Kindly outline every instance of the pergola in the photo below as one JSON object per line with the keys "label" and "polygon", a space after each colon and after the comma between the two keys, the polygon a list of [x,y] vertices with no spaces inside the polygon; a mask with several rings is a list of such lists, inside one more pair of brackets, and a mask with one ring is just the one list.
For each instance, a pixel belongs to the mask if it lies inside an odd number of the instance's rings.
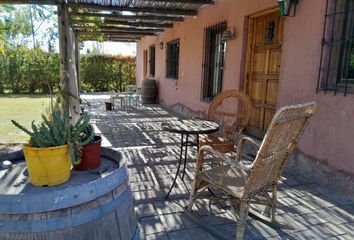
{"label": "pergola", "polygon": [[144,36],[155,36],[163,32],[165,28],[172,28],[174,22],[182,22],[186,16],[196,16],[199,8],[202,4],[214,4],[214,0],[0,0],[0,4],[24,4],[47,5],[57,5],[59,39],[61,88],[68,96],[65,101],[65,105],[70,111],[73,121],[77,120],[80,114],[79,95],[79,63],[80,61],[78,43],[81,41],[91,40],[125,42],[135,42]]}

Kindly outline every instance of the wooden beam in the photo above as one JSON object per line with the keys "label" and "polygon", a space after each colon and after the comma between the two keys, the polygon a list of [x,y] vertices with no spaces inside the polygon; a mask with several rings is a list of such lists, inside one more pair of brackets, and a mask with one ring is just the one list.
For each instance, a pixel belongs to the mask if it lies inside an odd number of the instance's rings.
{"label": "wooden beam", "polygon": [[[133,43],[137,42],[137,39],[120,38],[116,38],[104,37],[103,40],[104,41],[120,42],[129,42]],[[100,41],[96,38],[86,38],[81,41]]]}
{"label": "wooden beam", "polygon": [[139,12],[142,13],[164,14],[179,15],[188,15],[193,16],[197,15],[197,10],[193,10],[176,8],[166,8],[144,7],[135,7],[115,6],[111,6],[113,5],[106,6],[98,4],[76,3],[68,3],[68,6],[72,8],[83,8],[100,10],[119,11]]}
{"label": "wooden beam", "polygon": [[110,20],[114,20],[115,19],[120,20],[124,19],[131,20],[143,20],[162,21],[184,21],[184,18],[179,16],[166,16],[146,15],[124,15],[113,13],[85,13],[73,12],[72,11],[71,16],[78,16],[95,17],[99,17],[110,18]]}
{"label": "wooden beam", "polygon": [[11,0],[1,0],[0,3],[0,5],[4,4],[17,5],[27,4],[42,5],[56,5],[57,3],[57,1],[55,0],[15,0],[17,1]]}
{"label": "wooden beam", "polygon": [[133,39],[137,40],[141,39],[141,36],[138,36],[130,34],[120,34],[122,33],[118,34],[114,33],[108,34],[94,35],[90,33],[81,33],[80,36],[85,37],[109,37],[116,38]]}
{"label": "wooden beam", "polygon": [[122,21],[110,20],[106,20],[105,19],[104,24],[119,25],[126,25],[133,26],[144,27],[161,28],[171,28],[173,27],[173,23],[163,24],[159,23],[155,23],[137,22],[130,22]]}
{"label": "wooden beam", "polygon": [[77,30],[76,32],[80,35],[89,33],[94,34],[127,34],[139,36],[155,36],[156,34],[151,32],[147,32],[137,31],[133,32],[127,31],[121,31],[117,30],[111,31],[113,30],[98,30],[94,31],[82,30]]}
{"label": "wooden beam", "polygon": [[[109,20],[105,20],[104,22],[99,24],[98,26],[108,26],[117,25],[132,26],[143,27],[162,28],[172,28],[173,26],[173,24],[172,23],[166,24],[153,23],[141,22],[133,22],[123,21]],[[75,24],[95,23],[98,21],[87,19],[80,19],[78,20],[72,20],[72,23]]]}
{"label": "wooden beam", "polygon": [[123,27],[105,26],[97,26],[99,27],[93,26],[76,26],[75,29],[80,30],[96,30],[96,29],[100,30],[113,31],[132,32],[137,31],[153,33],[163,32],[164,30],[165,29],[157,28],[143,28],[127,27]]}
{"label": "wooden beam", "polygon": [[169,2],[174,3],[179,3],[196,4],[214,4],[214,1],[212,0],[143,0],[146,2],[156,2],[171,3]]}

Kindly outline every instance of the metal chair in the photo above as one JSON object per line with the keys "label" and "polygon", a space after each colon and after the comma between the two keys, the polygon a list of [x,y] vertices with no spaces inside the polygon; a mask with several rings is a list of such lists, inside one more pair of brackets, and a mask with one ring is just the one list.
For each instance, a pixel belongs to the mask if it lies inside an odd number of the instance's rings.
{"label": "metal chair", "polygon": [[[218,190],[224,194],[212,198],[229,199],[231,203],[239,205],[237,221],[236,239],[242,239],[244,235],[246,224],[246,219],[250,206],[264,206],[267,211],[263,212],[262,218],[267,220],[271,223],[275,223],[275,218],[277,191],[277,186],[286,163],[295,148],[309,121],[314,112],[316,103],[311,102],[306,104],[290,106],[284,107],[278,110],[273,119],[260,146],[255,141],[247,137],[242,138],[237,148],[236,159],[232,159],[226,155],[208,146],[200,148],[196,166],[195,179],[189,202],[188,209],[192,209],[193,202],[204,189],[210,187]],[[251,165],[246,166],[241,158],[244,147],[247,142],[258,145],[259,149],[256,157]],[[208,164],[203,164],[205,154],[210,154],[214,163],[214,167],[210,168]]]}
{"label": "metal chair", "polygon": [[217,95],[213,100],[209,108],[208,113],[208,120],[216,122],[221,126],[221,131],[217,134],[209,135],[205,138],[201,138],[200,142],[200,146],[210,146],[215,149],[224,153],[233,151],[235,144],[241,133],[247,125],[249,121],[252,107],[251,102],[249,98],[246,94],[241,91],[237,90],[226,90]]}

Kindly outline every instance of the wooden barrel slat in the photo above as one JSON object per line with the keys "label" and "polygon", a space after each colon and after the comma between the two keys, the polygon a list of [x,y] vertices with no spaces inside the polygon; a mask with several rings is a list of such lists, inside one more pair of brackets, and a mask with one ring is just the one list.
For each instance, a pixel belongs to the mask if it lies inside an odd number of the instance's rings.
{"label": "wooden barrel slat", "polygon": [[156,104],[157,100],[157,87],[156,80],[154,79],[146,79],[142,81],[141,88],[141,100],[143,104]]}
{"label": "wooden barrel slat", "polygon": [[[127,172],[127,168],[124,161],[119,159],[121,156],[111,149],[102,148],[103,163],[107,170],[101,174],[83,173],[74,173],[71,180],[65,186],[43,188],[30,186],[28,182],[22,182],[24,188],[23,193],[19,193],[3,190],[4,186],[0,184],[0,205],[10,206],[10,210],[17,209],[12,212],[3,207],[0,207],[0,240],[37,240],[41,239],[46,240],[86,240],[119,239],[123,240],[128,239],[139,239],[138,232],[138,226],[133,204],[133,200]],[[46,201],[50,202],[53,206],[47,203],[42,206],[36,206],[34,212],[32,208],[35,204],[36,197],[30,195],[36,195],[38,199],[37,205],[46,202],[40,197],[46,197]],[[19,174],[21,167],[21,162],[15,162],[13,170]],[[0,177],[15,176],[17,175],[2,172],[5,170],[0,170]],[[11,197],[17,201],[10,203]],[[15,208],[20,206],[20,210]]]}

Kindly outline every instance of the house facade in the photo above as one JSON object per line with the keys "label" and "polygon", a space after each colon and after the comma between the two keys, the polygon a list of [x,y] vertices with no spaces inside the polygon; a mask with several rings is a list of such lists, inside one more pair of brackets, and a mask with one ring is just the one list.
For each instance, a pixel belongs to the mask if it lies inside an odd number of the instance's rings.
{"label": "house facade", "polygon": [[[159,90],[159,102],[169,108],[187,114],[206,114],[210,100],[220,91],[228,89],[237,89],[245,91],[251,98],[253,106],[252,116],[248,128],[251,134],[261,136],[265,131],[276,109],[286,105],[315,101],[317,105],[316,113],[298,145],[297,151],[290,162],[289,167],[294,173],[312,177],[339,191],[354,194],[354,101],[353,86],[354,72],[352,56],[353,20],[353,0],[300,0],[296,6],[291,9],[290,16],[280,18],[278,0],[216,0],[214,4],[201,6],[197,16],[188,17],[182,22],[175,22],[172,28],[167,28],[160,35],[143,37],[137,44],[137,84],[140,85],[144,78],[156,78]],[[221,41],[226,30],[230,35],[228,40]]]}

